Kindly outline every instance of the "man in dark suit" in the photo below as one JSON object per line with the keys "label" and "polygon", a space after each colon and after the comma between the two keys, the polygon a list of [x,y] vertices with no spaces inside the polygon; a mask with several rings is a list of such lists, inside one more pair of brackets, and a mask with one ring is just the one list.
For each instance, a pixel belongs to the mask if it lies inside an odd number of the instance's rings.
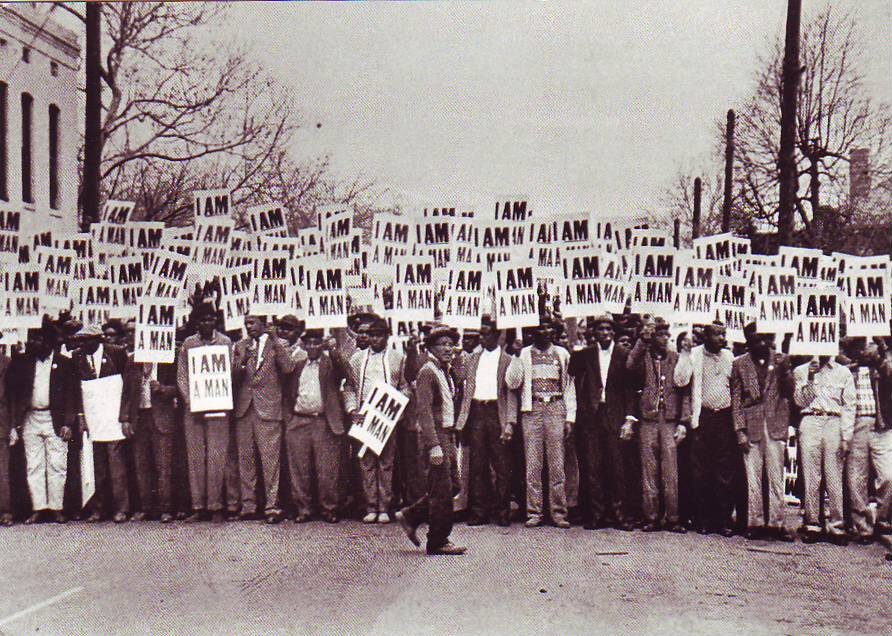
{"label": "man in dark suit", "polygon": [[6,385],[14,437],[22,437],[25,448],[28,481],[33,513],[25,523],[36,523],[46,511],[51,511],[56,522],[64,524],[67,520],[63,512],[63,501],[67,471],[68,443],[73,435],[75,406],[74,374],[69,360],[54,351],[58,341],[58,335],[52,323],[45,319],[42,328],[29,330],[26,352],[13,358],[6,373]]}
{"label": "man in dark suit", "polygon": [[[106,492],[110,484],[113,497],[114,513],[112,519],[116,524],[128,521],[130,506],[124,444],[124,438],[131,436],[129,405],[123,392],[123,375],[127,366],[127,354],[123,347],[103,343],[103,332],[99,326],[86,326],[78,334],[81,346],[72,353],[72,360],[77,388],[78,406],[77,410],[79,422],[83,431],[90,431],[91,424],[84,415],[83,383],[116,375],[122,375],[122,392],[119,419],[121,426],[120,439],[97,440],[95,431],[91,432],[93,447],[95,478],[95,493],[90,503],[92,512],[87,522],[101,521],[106,505]],[[119,437],[116,431],[111,437]]]}
{"label": "man in dark suit", "polygon": [[162,524],[173,521],[172,481],[173,439],[176,425],[177,391],[176,363],[137,363],[130,358],[124,379],[124,389],[129,407],[129,419],[133,435],[131,439],[139,502],[137,510],[132,517],[132,521],[141,521],[157,514]]}
{"label": "man in dark suit", "polygon": [[267,523],[277,523],[284,517],[278,506],[278,493],[283,421],[283,388],[296,363],[277,335],[267,332],[265,321],[261,316],[245,316],[246,337],[234,346],[234,376],[236,388],[235,411],[242,499],[242,518],[253,518],[256,514],[257,470],[255,452],[259,451],[265,489],[265,514]]}
{"label": "man in dark suit", "polygon": [[626,455],[629,451],[619,434],[625,420],[633,414],[634,396],[626,371],[628,349],[616,344],[614,322],[610,316],[604,315],[586,321],[587,340],[594,340],[594,345],[572,352],[568,371],[574,378],[577,390],[578,418],[575,430],[581,478],[581,501],[585,528],[594,529],[611,525],[624,530],[631,530],[633,526],[626,508]]}
{"label": "man in dark suit", "polygon": [[[479,333],[482,348],[469,354],[463,368],[463,392],[456,424],[456,429],[463,432],[470,445],[470,493],[468,525],[487,524],[490,518],[500,526],[510,526],[510,499],[511,457],[510,446],[517,420],[517,393],[508,389],[504,376],[512,358],[499,347],[500,332],[491,318],[484,315]],[[495,485],[492,478],[495,474]]]}
{"label": "man in dark suit", "polygon": [[302,334],[302,341],[307,357],[297,363],[286,391],[285,402],[287,421],[285,435],[293,499],[297,509],[295,523],[309,521],[311,508],[311,474],[315,471],[323,521],[337,523],[339,465],[345,430],[345,413],[341,397],[340,386],[345,377],[345,368],[324,350],[322,329],[309,329]]}
{"label": "man in dark suit", "polygon": [[[750,323],[744,329],[747,345],[747,353],[735,359],[732,364],[731,386],[732,414],[738,443],[743,453],[748,485],[748,528],[745,536],[751,540],[765,535],[785,541],[793,541],[794,537],[784,526],[784,459],[790,419],[790,399],[793,393],[793,380],[788,357],[773,350],[773,334],[758,334],[755,323]],[[767,524],[763,511],[763,471],[767,477],[768,511]]]}

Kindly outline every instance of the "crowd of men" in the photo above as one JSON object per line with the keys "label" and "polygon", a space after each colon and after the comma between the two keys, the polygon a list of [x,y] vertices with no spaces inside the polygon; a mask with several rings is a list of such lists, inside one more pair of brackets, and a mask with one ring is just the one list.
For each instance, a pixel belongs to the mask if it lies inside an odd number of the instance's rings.
{"label": "crowd of men", "polygon": [[[478,330],[457,331],[437,323],[406,339],[392,338],[388,321],[370,312],[351,315],[350,328],[329,336],[287,315],[270,324],[261,316],[246,316],[243,332],[223,333],[220,312],[211,304],[198,304],[180,337],[174,364],[137,363],[133,360],[134,322],[110,321],[99,329],[64,316],[29,331],[25,346],[0,360],[0,434],[10,442],[0,445],[0,523],[87,520],[184,522],[262,519],[269,523],[355,517],[368,524],[398,522],[417,546],[417,526],[428,523],[427,553],[460,555],[465,549],[450,542],[454,496],[465,490],[467,525],[572,526],[600,529],[741,534],[750,539],[795,540],[785,502],[785,459],[790,425],[796,427],[803,521],[797,532],[805,542],[868,543],[892,533],[892,352],[889,339],[844,338],[839,355],[792,360],[775,346],[774,337],[747,325],[745,347],[731,351],[722,324],[708,324],[670,338],[670,325],[660,318],[632,315],[591,317],[571,333],[555,317],[543,316],[538,327],[506,332],[485,315]],[[95,495],[82,502],[80,448],[91,425],[84,413],[83,382],[115,375],[122,376],[119,418],[124,440],[92,442]],[[190,407],[188,350],[219,344],[230,350],[234,392],[232,411],[193,414]],[[407,409],[380,454],[357,452],[361,445],[347,436],[374,384],[384,382],[410,397]],[[467,458],[461,471],[457,446]]]}

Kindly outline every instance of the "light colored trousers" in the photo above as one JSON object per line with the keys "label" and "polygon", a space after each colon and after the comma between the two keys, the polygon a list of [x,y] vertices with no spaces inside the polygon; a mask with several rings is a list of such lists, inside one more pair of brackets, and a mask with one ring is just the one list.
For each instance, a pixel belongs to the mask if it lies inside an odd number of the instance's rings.
{"label": "light colored trousers", "polygon": [[840,418],[836,416],[815,416],[809,415],[802,418],[799,430],[799,435],[801,454],[801,468],[804,479],[805,526],[810,531],[817,532],[821,530],[820,515],[821,492],[820,487],[822,473],[824,478],[829,500],[826,516],[825,528],[829,534],[840,535],[844,533],[843,505],[843,462],[839,454],[841,445],[841,431]]}
{"label": "light colored trousers", "polygon": [[282,420],[268,420],[261,418],[252,404],[247,413],[236,420],[236,430],[238,446],[239,468],[241,487],[242,514],[254,514],[257,509],[256,493],[258,477],[255,451],[259,456],[265,491],[265,512],[278,511],[278,491],[280,479],[283,426]]}
{"label": "light colored trousers", "polygon": [[675,524],[679,521],[678,504],[678,483],[677,448],[674,435],[678,424],[674,421],[667,421],[661,416],[660,421],[642,420],[639,426],[640,446],[640,453],[642,468],[642,503],[645,520],[651,523],[660,522],[660,484],[663,490],[663,509],[662,522],[666,524]]}
{"label": "light colored trousers", "polygon": [[565,520],[567,515],[567,505],[565,489],[565,460],[564,429],[566,414],[564,401],[559,398],[546,404],[533,400],[531,412],[522,413],[522,421],[526,462],[527,496],[527,517],[539,519],[543,516],[543,499],[542,482],[543,462],[547,461],[549,480],[549,499],[552,521]]}
{"label": "light colored trousers", "polygon": [[47,411],[29,411],[26,417],[22,433],[27,465],[27,480],[31,497],[33,511],[47,510],[62,511],[63,501],[67,470],[68,443],[63,440],[54,432],[51,413]]}
{"label": "light colored trousers", "polygon": [[846,466],[846,479],[849,491],[851,524],[854,530],[859,536],[871,536],[874,530],[872,520],[867,516],[868,500],[868,481],[869,467],[872,462],[877,476],[876,491],[878,500],[877,519],[888,523],[892,504],[892,430],[874,431],[875,417],[857,417],[855,424],[854,433]]}
{"label": "light colored trousers", "polygon": [[[782,528],[784,521],[784,497],[785,487],[784,466],[786,439],[775,440],[770,437],[767,428],[767,424],[763,422],[762,439],[755,443],[750,442],[744,458],[747,479],[748,497],[748,525],[751,529],[766,526],[772,528]],[[766,524],[763,501],[763,471],[767,480],[768,502],[768,519]]]}

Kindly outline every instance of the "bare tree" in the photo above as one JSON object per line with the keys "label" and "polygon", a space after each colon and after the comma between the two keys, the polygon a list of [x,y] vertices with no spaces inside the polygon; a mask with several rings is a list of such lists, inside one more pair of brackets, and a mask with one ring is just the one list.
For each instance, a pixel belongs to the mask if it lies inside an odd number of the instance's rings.
{"label": "bare tree", "polygon": [[[800,85],[797,130],[797,149],[798,187],[796,209],[800,223],[814,242],[819,242],[825,218],[821,211],[833,208],[834,213],[848,209],[848,166],[850,151],[855,148],[868,148],[875,163],[882,171],[888,166],[890,153],[889,134],[892,121],[888,105],[875,102],[866,92],[860,67],[863,59],[854,21],[849,16],[836,16],[829,7],[803,28],[800,51],[803,68]],[[778,164],[783,42],[778,40],[771,57],[762,63],[754,95],[738,113],[737,139],[736,206],[761,223],[775,224],[778,200]]]}

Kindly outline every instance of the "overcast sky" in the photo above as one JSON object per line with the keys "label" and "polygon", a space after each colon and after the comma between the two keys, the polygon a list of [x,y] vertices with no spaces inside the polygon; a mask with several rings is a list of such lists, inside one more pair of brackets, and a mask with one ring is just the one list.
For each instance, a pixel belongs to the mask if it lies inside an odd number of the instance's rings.
{"label": "overcast sky", "polygon": [[[653,201],[679,168],[708,155],[713,143],[713,123],[751,94],[758,56],[769,52],[772,40],[783,31],[786,2],[776,0],[673,2],[567,2],[383,3],[243,3],[234,8],[233,32],[245,40],[281,79],[294,87],[307,121],[323,125],[299,133],[300,154],[331,153],[334,168],[345,175],[360,172],[400,192],[405,202],[487,202],[493,194],[528,193],[540,208],[591,210],[607,214],[637,210]],[[870,89],[878,97],[892,102],[892,4],[887,0],[844,0],[833,5],[859,19],[868,53]],[[805,0],[803,23],[825,4]]]}

